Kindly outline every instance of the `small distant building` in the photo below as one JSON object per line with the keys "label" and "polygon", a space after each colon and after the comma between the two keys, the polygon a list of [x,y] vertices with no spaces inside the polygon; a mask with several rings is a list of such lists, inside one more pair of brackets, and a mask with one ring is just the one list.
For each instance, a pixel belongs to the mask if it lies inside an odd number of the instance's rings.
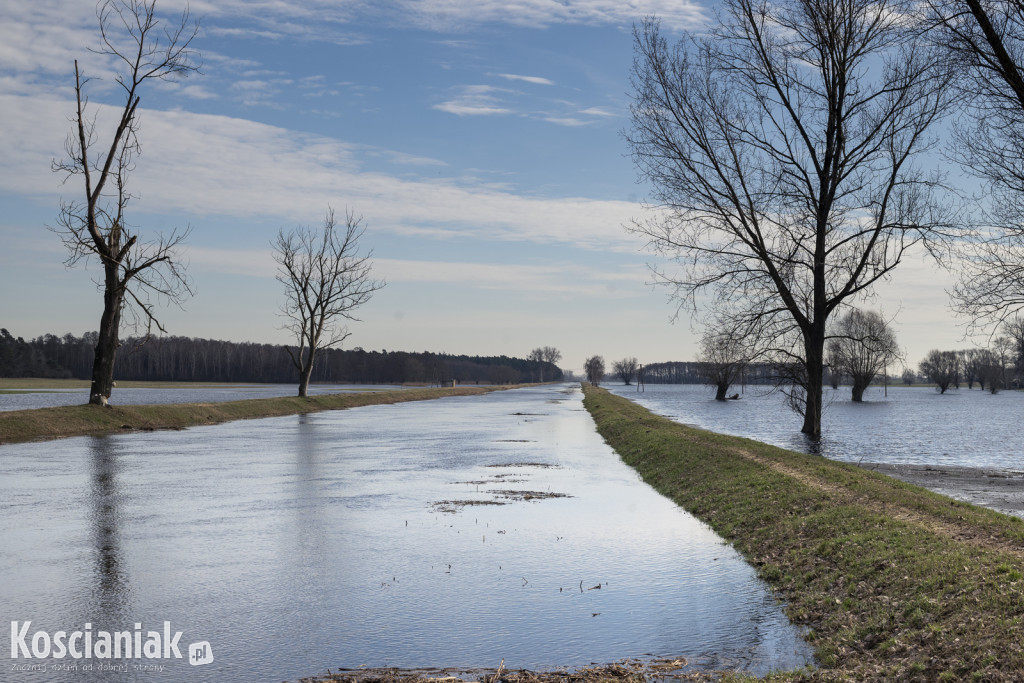
{"label": "small distant building", "polygon": [[441,380],[441,387],[450,387],[454,388],[458,385],[456,379],[452,379],[448,380]]}

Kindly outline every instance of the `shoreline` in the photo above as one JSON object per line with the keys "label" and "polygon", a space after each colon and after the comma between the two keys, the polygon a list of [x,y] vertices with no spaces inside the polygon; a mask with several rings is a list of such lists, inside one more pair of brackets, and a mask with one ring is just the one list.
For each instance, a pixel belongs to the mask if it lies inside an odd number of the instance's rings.
{"label": "shoreline", "polygon": [[455,396],[469,396],[530,386],[526,384],[369,391],[339,394],[319,394],[301,398],[296,396],[250,399],[224,402],[204,403],[96,406],[90,404],[0,412],[0,445],[83,436],[97,436],[138,431],[176,430],[237,420],[276,417],[373,405],[390,404]]}
{"label": "shoreline", "polygon": [[[815,649],[816,669],[774,673],[772,681],[893,680],[913,681],[1016,680],[1024,669],[1024,621],[1024,520],[935,493],[875,470],[681,425],[605,390],[584,386],[585,404],[602,436],[647,483],[705,523],[743,555],[784,604],[791,622],[808,628],[806,639]],[[1012,490],[1018,479],[1003,480],[997,472],[904,466],[902,475],[939,482],[952,477],[968,489],[998,479]]]}
{"label": "shoreline", "polygon": [[914,485],[926,488],[938,494],[1014,516],[1024,518],[1024,471],[994,468],[936,465],[876,463],[860,463],[858,467],[886,475]]}

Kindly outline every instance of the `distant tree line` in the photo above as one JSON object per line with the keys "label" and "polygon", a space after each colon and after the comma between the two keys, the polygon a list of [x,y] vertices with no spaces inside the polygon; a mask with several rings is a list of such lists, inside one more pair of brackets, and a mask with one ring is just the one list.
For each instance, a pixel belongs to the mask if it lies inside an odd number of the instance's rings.
{"label": "distant tree line", "polygon": [[[708,368],[706,363],[698,361],[673,361],[648,364],[642,366],[642,371],[640,375],[644,383],[655,384],[708,384]],[[776,382],[777,376],[776,369],[765,363],[750,363],[744,367],[740,381],[747,384],[770,384]]]}
{"label": "distant tree line", "polygon": [[[115,378],[120,380],[295,383],[296,375],[291,356],[283,345],[244,343],[174,336],[155,337],[144,343],[141,338],[126,338],[115,360]],[[425,352],[372,351],[323,349],[310,381],[325,383],[366,383],[370,384],[431,383],[455,379],[461,383],[513,383],[537,381],[541,375],[549,381],[562,380],[562,371],[552,363],[502,356],[483,357]],[[13,336],[5,329],[0,329],[0,376],[90,379],[98,334],[90,331],[81,336],[47,334],[27,341]]]}

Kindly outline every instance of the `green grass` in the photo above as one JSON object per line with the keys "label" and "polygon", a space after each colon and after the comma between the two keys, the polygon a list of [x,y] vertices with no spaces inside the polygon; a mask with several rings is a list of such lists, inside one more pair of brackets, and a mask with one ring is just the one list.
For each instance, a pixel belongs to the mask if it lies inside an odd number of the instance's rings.
{"label": "green grass", "polygon": [[86,435],[96,435],[135,430],[180,429],[192,426],[238,420],[351,408],[360,406],[432,399],[441,397],[475,395],[514,387],[506,386],[430,388],[318,395],[306,398],[290,397],[263,398],[217,403],[150,405],[120,405],[106,407],[83,405],[0,412],[0,444]]}
{"label": "green grass", "polygon": [[585,386],[585,403],[605,440],[655,488],[704,521],[740,550],[785,603],[790,620],[807,627],[819,666],[815,670],[774,676],[772,680],[887,680],[906,681],[1019,680],[1024,673],[1024,521],[959,502],[860,468],[743,439],[686,427],[654,415],[634,402]]}

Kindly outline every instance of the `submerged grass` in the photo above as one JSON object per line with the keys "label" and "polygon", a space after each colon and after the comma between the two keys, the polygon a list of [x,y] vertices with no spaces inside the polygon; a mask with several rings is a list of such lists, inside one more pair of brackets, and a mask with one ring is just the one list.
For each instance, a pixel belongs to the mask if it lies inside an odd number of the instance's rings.
{"label": "submerged grass", "polygon": [[741,551],[784,601],[791,620],[806,627],[819,664],[815,670],[777,674],[770,680],[1003,681],[1024,678],[1024,521],[966,504],[855,466],[688,427],[657,416],[629,400],[585,386],[585,403],[605,440],[655,488],[704,521]]}
{"label": "submerged grass", "polygon": [[241,400],[228,402],[154,405],[120,405],[104,407],[92,405],[82,405],[0,412],[0,444],[86,435],[98,435],[134,430],[179,429],[234,420],[270,417],[372,405],[424,400],[450,396],[469,396],[512,387],[508,386],[433,388],[318,395],[307,397],[279,397]]}

